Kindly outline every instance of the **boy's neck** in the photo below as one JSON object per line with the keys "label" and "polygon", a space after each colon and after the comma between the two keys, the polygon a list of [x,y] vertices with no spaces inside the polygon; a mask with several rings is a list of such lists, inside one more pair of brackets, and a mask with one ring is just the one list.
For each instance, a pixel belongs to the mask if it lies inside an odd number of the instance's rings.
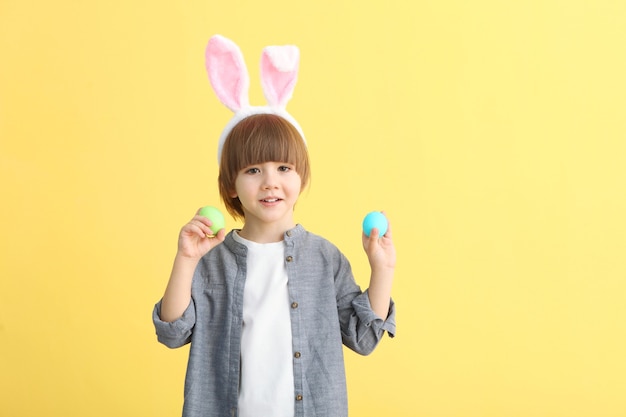
{"label": "boy's neck", "polygon": [[280,225],[266,225],[245,223],[241,230],[239,232],[239,236],[247,240],[258,243],[272,243],[282,241],[284,238],[284,233],[297,225],[294,223],[288,226]]}

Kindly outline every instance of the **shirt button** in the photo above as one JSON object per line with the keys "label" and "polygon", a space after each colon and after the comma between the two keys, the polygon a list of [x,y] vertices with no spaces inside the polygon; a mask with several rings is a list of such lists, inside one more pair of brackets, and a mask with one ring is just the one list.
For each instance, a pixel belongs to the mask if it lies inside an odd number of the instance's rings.
{"label": "shirt button", "polygon": [[291,256],[287,256],[286,259],[287,262],[291,262],[293,261],[293,257]]}
{"label": "shirt button", "polygon": [[301,357],[301,353],[299,352],[295,352],[294,356],[295,358],[299,358]]}
{"label": "shirt button", "polygon": [[296,401],[302,401],[303,397],[303,396],[299,394],[297,395],[296,396]]}
{"label": "shirt button", "polygon": [[292,236],[292,231],[290,230],[286,232],[286,234],[289,238],[290,237]]}
{"label": "shirt button", "polygon": [[296,302],[294,302],[291,304],[291,308],[294,309],[298,308],[298,303]]}

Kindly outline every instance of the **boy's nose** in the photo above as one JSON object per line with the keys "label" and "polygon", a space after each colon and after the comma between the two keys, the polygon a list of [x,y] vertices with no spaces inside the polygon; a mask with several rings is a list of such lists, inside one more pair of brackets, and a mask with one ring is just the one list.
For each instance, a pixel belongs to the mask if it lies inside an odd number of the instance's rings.
{"label": "boy's nose", "polygon": [[272,173],[266,173],[263,180],[263,188],[265,189],[276,188],[277,184],[277,180],[275,175]]}

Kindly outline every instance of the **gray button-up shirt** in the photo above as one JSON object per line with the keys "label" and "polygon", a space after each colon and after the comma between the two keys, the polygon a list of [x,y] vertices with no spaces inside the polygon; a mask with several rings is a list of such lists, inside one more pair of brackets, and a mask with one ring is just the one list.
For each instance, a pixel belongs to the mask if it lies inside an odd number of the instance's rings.
{"label": "gray button-up shirt", "polygon": [[[362,292],[354,280],[348,260],[333,244],[298,225],[284,234],[285,255],[291,311],[294,381],[294,397],[295,417],[338,417],[347,416],[347,398],[342,343],[356,352],[365,355],[372,352],[386,331],[393,337],[395,333],[395,307],[391,300],[388,318],[384,320],[377,316],[371,308],[367,292]],[[160,321],[160,302],[156,304],[153,315],[158,340],[170,348],[176,348],[191,342],[184,394],[183,417],[237,416],[243,300],[246,272],[246,260],[247,248],[233,239],[231,231],[222,243],[214,248],[201,259],[193,277],[191,302],[181,318],[173,322]]]}

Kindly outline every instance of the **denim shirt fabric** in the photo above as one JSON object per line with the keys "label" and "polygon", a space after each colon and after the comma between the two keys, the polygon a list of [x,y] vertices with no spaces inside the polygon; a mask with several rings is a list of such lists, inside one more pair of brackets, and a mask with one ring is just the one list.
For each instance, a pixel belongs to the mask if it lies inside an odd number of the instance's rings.
{"label": "denim shirt fabric", "polygon": [[[371,309],[367,292],[362,292],[354,280],[349,262],[333,244],[298,225],[284,234],[284,241],[291,317],[294,375],[294,400],[296,417],[338,417],[347,416],[347,395],[342,344],[360,354],[366,355],[372,352],[386,331],[393,337],[395,333],[395,306],[391,300],[388,318],[382,321]],[[183,417],[237,416],[243,300],[246,271],[247,248],[233,239],[231,231],[222,243],[214,248],[201,259],[193,277],[191,302],[181,318],[171,323],[160,321],[160,300],[152,312],[158,340],[170,348],[177,348],[191,342],[184,392]]]}

